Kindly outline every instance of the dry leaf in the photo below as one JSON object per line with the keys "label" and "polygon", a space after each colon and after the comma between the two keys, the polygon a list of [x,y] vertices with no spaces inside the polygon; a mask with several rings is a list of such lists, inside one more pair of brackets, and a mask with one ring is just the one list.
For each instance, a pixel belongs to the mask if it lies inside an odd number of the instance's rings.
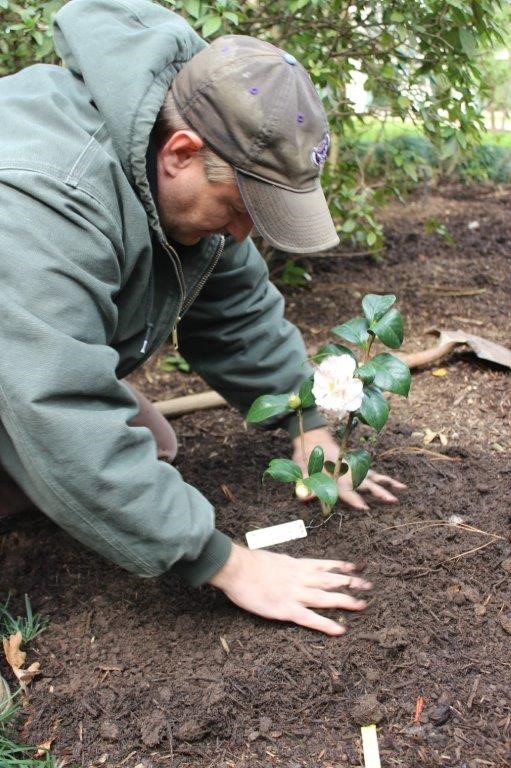
{"label": "dry leaf", "polygon": [[55,736],[42,743],[37,745],[37,751],[35,754],[36,759],[40,758],[45,757],[50,750],[52,744],[55,739]]}
{"label": "dry leaf", "polygon": [[423,441],[426,446],[434,441],[437,437],[443,447],[447,446],[448,442],[447,436],[443,433],[433,431],[429,428],[425,428],[424,433]]}
{"label": "dry leaf", "polygon": [[21,688],[25,691],[27,686],[39,672],[39,662],[34,662],[28,668],[23,669],[26,658],[26,653],[20,649],[22,641],[22,633],[19,631],[8,637],[3,639],[4,652],[8,663],[11,667],[20,684]]}
{"label": "dry leaf", "polygon": [[224,636],[220,636],[220,641],[223,648],[228,655],[230,652],[230,648],[226,639]]}

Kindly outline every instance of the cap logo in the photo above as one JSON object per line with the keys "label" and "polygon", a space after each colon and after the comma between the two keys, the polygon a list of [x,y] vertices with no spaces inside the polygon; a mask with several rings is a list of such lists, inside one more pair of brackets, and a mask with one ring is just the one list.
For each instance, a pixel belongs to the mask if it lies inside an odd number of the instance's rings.
{"label": "cap logo", "polygon": [[326,133],[320,143],[311,150],[311,154],[310,156],[313,164],[319,167],[324,163],[327,157],[330,144],[330,138],[328,133]]}

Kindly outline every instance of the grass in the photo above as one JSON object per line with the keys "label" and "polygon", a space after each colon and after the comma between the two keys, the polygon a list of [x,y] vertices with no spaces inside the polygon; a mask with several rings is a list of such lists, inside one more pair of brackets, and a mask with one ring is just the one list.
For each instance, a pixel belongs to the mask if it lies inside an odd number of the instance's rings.
{"label": "grass", "polygon": [[40,615],[33,613],[31,604],[27,595],[25,595],[25,603],[26,617],[15,617],[9,612],[8,607],[10,597],[8,597],[5,603],[0,605],[0,637],[7,637],[21,631],[22,643],[27,644],[42,632],[45,628],[47,624],[47,620],[42,619]]}
{"label": "grass", "polygon": [[[14,731],[19,709],[20,688],[11,697],[10,702],[4,710],[0,712],[0,768],[58,768],[59,764],[55,757],[48,752],[41,757],[37,757],[38,747],[19,744],[15,739]],[[41,618],[39,614],[34,614],[29,598],[25,594],[25,617],[14,617],[8,609],[9,597],[4,604],[0,604],[0,637],[6,637],[19,631],[21,632],[23,645],[30,642],[45,629],[47,622]],[[3,682],[0,678],[0,686]]]}

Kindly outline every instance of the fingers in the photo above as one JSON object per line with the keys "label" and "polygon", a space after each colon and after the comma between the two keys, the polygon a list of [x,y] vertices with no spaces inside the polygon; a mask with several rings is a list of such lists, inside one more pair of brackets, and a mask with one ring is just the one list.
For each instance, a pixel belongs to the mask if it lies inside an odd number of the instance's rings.
{"label": "fingers", "polygon": [[390,476],[378,473],[373,470],[369,470],[367,477],[376,483],[383,483],[391,486],[397,489],[404,489],[408,487],[401,482],[396,480]]}
{"label": "fingers", "polygon": [[294,613],[289,619],[296,624],[321,632],[330,636],[340,636],[345,634],[346,630],[344,626],[339,622],[320,615],[305,607],[302,607]]}
{"label": "fingers", "polygon": [[365,511],[369,510],[369,506],[358,492],[350,489],[339,487],[338,491],[340,500],[349,506],[353,508],[358,510]]}
{"label": "fingers", "polygon": [[359,487],[361,490],[368,491],[376,498],[384,502],[389,503],[394,503],[398,501],[397,497],[392,494],[392,493],[382,486],[375,482],[371,479],[366,478],[363,482]]}
{"label": "fingers", "polygon": [[311,585],[323,590],[336,590],[344,588],[367,590],[372,588],[372,584],[361,577],[342,574],[338,574],[330,572],[321,572],[315,575],[314,584]]}
{"label": "fingers", "polygon": [[301,600],[308,608],[316,608],[324,610],[335,609],[339,610],[360,611],[367,607],[367,603],[363,600],[341,592],[330,592],[319,589],[309,589],[304,591]]}

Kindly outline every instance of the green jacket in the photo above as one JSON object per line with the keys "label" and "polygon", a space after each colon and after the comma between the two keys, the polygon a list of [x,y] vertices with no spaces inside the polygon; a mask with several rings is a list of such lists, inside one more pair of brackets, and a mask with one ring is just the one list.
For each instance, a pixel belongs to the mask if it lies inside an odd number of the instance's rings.
{"label": "green jacket", "polygon": [[[66,67],[35,65],[0,81],[0,350],[0,461],[44,512],[71,535],[113,562],[144,577],[159,575],[174,566],[194,585],[204,582],[222,566],[230,552],[231,540],[215,529],[212,505],[171,466],[157,460],[153,440],[147,428],[127,426],[137,409],[132,396],[120,379],[138,366],[164,342],[178,321],[182,353],[198,373],[244,414],[259,393],[291,391],[306,375],[304,346],[298,331],[283,318],[283,299],[269,281],[265,264],[249,239],[240,244],[216,236],[202,241],[181,260],[165,241],[147,179],[146,158],[150,132],[169,85],[178,70],[205,44],[181,17],[144,0],[72,0],[56,15],[55,42]],[[323,423],[317,414],[309,413],[309,427]]]}

